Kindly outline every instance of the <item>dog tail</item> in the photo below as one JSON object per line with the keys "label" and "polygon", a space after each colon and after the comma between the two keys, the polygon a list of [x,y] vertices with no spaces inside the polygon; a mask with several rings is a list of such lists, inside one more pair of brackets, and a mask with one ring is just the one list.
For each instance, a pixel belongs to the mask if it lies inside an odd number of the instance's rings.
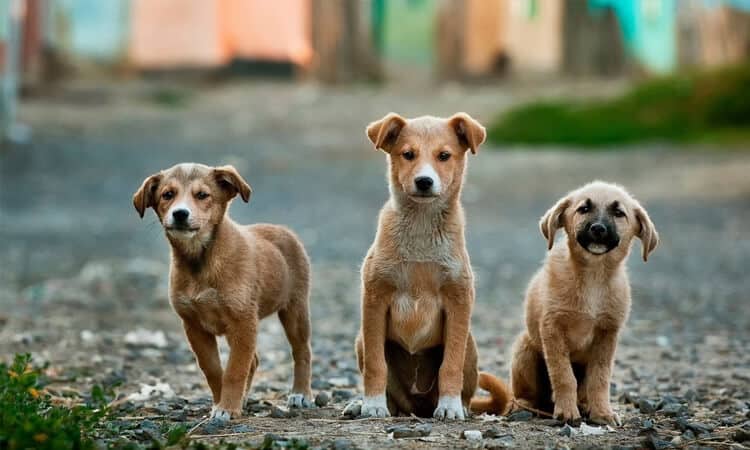
{"label": "dog tail", "polygon": [[491,413],[499,415],[504,415],[508,413],[512,404],[512,393],[507,384],[498,378],[486,372],[479,372],[478,386],[490,393],[489,397],[473,397],[470,404],[471,411],[475,413]]}

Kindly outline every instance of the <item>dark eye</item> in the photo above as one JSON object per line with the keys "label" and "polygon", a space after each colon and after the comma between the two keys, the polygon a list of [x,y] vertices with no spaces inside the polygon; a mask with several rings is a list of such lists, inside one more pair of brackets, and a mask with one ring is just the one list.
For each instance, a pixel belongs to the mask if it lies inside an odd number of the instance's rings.
{"label": "dark eye", "polygon": [[589,212],[591,210],[590,206],[586,204],[581,206],[577,209],[577,212],[581,214],[585,214]]}
{"label": "dark eye", "polygon": [[403,152],[402,156],[407,160],[410,161],[414,159],[415,155],[413,151],[410,150],[408,151]]}
{"label": "dark eye", "polygon": [[170,190],[168,191],[164,191],[166,192],[162,193],[162,198],[165,200],[171,200],[174,196],[174,192]]}
{"label": "dark eye", "polygon": [[209,194],[203,191],[199,191],[196,195],[196,198],[200,200],[201,200],[205,199],[209,197]]}
{"label": "dark eye", "polygon": [[446,161],[451,158],[451,154],[448,152],[443,151],[438,154],[438,157],[439,161]]}
{"label": "dark eye", "polygon": [[620,209],[615,209],[614,208],[613,213],[614,216],[619,218],[624,217],[626,216],[625,212]]}

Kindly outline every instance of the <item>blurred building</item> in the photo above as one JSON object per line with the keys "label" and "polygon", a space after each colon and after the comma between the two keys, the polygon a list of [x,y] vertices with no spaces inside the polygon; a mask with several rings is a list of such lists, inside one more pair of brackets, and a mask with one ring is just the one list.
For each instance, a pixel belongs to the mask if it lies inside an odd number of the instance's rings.
{"label": "blurred building", "polygon": [[15,2],[23,6],[22,28],[19,35],[19,71],[27,83],[49,80],[66,73],[83,73],[91,69],[119,70],[128,73],[154,70],[217,69],[238,61],[288,64],[297,73],[335,83],[422,70],[444,79],[470,79],[491,77],[506,73],[587,76],[616,76],[633,72],[666,73],[685,66],[705,67],[735,62],[747,58],[750,39],[750,0],[265,0],[0,0],[0,65],[7,59],[9,5]]}

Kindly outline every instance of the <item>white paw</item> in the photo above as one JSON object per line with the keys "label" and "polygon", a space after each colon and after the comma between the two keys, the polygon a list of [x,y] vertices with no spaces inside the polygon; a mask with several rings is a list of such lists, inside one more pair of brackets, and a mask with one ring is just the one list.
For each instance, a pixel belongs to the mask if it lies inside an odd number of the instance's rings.
{"label": "white paw", "polygon": [[212,421],[223,422],[229,422],[231,418],[231,413],[228,411],[221,408],[217,406],[213,406],[210,414],[210,418]]}
{"label": "white paw", "polygon": [[300,393],[290,393],[287,399],[287,406],[290,408],[308,408],[312,407],[312,402],[310,399],[306,398],[304,394]]}
{"label": "white paw", "polygon": [[374,396],[364,396],[361,412],[361,417],[373,417],[382,418],[390,416],[387,406],[385,394]]}
{"label": "white paw", "polygon": [[460,396],[441,396],[438,401],[438,405],[433,415],[434,418],[442,420],[464,420],[466,415],[464,409]]}

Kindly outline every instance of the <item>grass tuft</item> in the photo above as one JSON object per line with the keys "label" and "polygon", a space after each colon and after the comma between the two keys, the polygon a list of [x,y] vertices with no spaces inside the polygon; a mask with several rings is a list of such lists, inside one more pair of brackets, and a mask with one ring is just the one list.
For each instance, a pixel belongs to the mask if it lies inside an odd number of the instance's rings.
{"label": "grass tuft", "polygon": [[664,140],[680,142],[750,143],[750,63],[708,72],[681,74],[644,82],[622,96],[609,100],[572,102],[563,100],[536,102],[510,110],[492,123],[489,128],[489,140],[495,144],[553,144],[570,146],[599,147],[653,140]]}

